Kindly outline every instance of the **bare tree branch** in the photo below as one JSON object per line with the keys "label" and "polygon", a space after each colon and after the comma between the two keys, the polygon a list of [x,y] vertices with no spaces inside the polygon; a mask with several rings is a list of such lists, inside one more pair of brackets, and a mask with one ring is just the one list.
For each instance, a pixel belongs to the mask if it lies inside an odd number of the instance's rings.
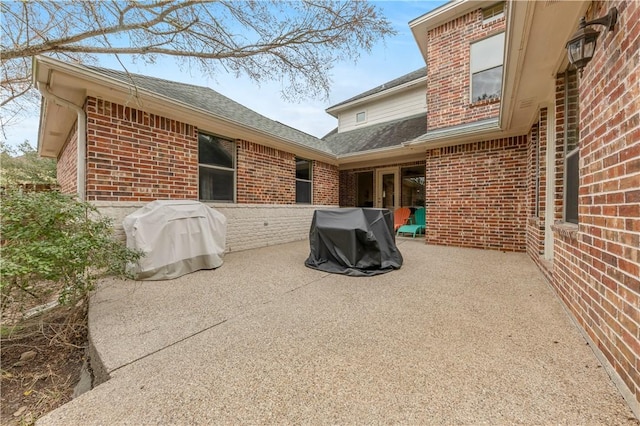
{"label": "bare tree branch", "polygon": [[246,75],[255,81],[282,81],[284,98],[328,96],[330,80],[329,72],[333,63],[345,59],[357,59],[362,51],[369,51],[377,41],[394,33],[389,22],[382,16],[376,7],[363,1],[310,0],[294,2],[271,1],[183,0],[105,0],[98,2],[79,0],[0,1],[0,10],[4,21],[0,32],[2,108],[13,108],[27,98],[31,82],[30,58],[35,55],[48,55],[74,61],[96,61],[98,56],[107,54],[126,55],[152,63],[158,55],[174,56],[185,67],[197,66],[204,74],[212,76],[221,70]]}

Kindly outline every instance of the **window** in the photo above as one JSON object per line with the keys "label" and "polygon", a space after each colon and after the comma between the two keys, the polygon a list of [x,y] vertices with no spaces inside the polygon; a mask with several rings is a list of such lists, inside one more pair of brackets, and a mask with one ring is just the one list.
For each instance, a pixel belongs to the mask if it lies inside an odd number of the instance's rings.
{"label": "window", "polygon": [[360,112],[356,114],[356,123],[361,123],[365,121],[366,119],[366,113],[364,112]]}
{"label": "window", "polygon": [[498,20],[504,16],[504,10],[505,2],[501,2],[482,10],[483,20],[483,24],[487,24],[494,21]]}
{"label": "window", "polygon": [[487,100],[492,100],[499,99],[501,94],[502,74],[503,66],[504,32],[471,44],[471,62],[470,66],[471,74],[471,103]]}
{"label": "window", "polygon": [[576,70],[565,71],[565,91],[564,96],[565,116],[567,119],[564,136],[565,169],[564,214],[564,221],[578,224],[578,200],[579,178],[579,132],[578,121],[579,117],[578,90],[578,79]]}
{"label": "window", "polygon": [[311,165],[311,161],[299,158],[296,157],[296,203],[311,204],[312,200],[312,184]]}
{"label": "window", "polygon": [[374,182],[373,175],[373,171],[369,171],[367,172],[360,172],[356,174],[357,178],[357,196],[356,207],[373,207],[373,186]]}
{"label": "window", "polygon": [[401,180],[402,184],[401,191],[401,207],[425,207],[425,165],[420,166],[406,167],[401,169]]}
{"label": "window", "polygon": [[205,201],[210,201],[233,202],[235,193],[235,169],[236,147],[234,142],[199,132],[198,137],[199,186],[199,199]]}

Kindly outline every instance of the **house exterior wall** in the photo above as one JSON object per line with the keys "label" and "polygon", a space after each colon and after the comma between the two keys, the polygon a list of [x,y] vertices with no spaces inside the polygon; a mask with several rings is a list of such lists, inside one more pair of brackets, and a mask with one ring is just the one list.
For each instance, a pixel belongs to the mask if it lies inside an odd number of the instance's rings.
{"label": "house exterior wall", "polygon": [[620,15],[614,32],[601,32],[593,60],[586,67],[579,83],[580,112],[579,225],[572,226],[561,223],[554,227],[554,270],[552,283],[560,297],[607,361],[626,385],[636,402],[640,401],[640,155],[640,3],[633,1],[612,1],[592,4],[587,20],[605,15],[610,7],[616,6]]}
{"label": "house exterior wall", "polygon": [[[426,84],[423,82],[414,87],[401,92],[378,100],[374,100],[358,106],[341,111],[338,115],[338,132],[344,132],[365,126],[385,122],[391,121],[419,114],[424,114],[426,110]],[[366,120],[362,123],[356,123],[356,114],[363,111],[366,113]]]}
{"label": "house exterior wall", "polygon": [[[92,202],[105,214],[115,219],[117,236],[124,238],[121,223],[123,218],[148,202],[158,199],[198,199],[198,129],[192,125],[90,97],[86,105],[88,121],[87,130],[87,200]],[[223,213],[228,218],[227,251],[236,251],[298,240],[307,238],[313,212],[317,208],[338,205],[338,167],[313,160],[313,205],[295,205],[295,154],[242,140],[237,140],[236,181],[236,203],[207,203]],[[62,192],[75,192],[75,142],[67,144],[60,158],[65,185]]]}
{"label": "house exterior wall", "polygon": [[428,32],[427,57],[428,68],[427,85],[427,127],[428,131],[497,117],[499,113],[499,101],[482,101],[471,104],[470,85],[470,47],[473,42],[504,31],[505,27],[504,17],[483,25],[482,9],[477,9],[433,29]]}
{"label": "house exterior wall", "polygon": [[433,149],[426,152],[426,242],[430,244],[514,251],[526,251],[527,192],[527,183],[524,171],[527,167],[527,149],[526,136],[515,137]]}
{"label": "house exterior wall", "polygon": [[147,202],[159,199],[197,199],[198,171],[197,130],[194,126],[99,99],[89,98],[87,102],[87,166],[86,199],[90,201],[108,201]]}
{"label": "house exterior wall", "polygon": [[290,153],[261,145],[245,141],[239,141],[238,145],[237,160],[237,202],[241,204],[251,203],[266,204],[295,204],[295,155]]}
{"label": "house exterior wall", "polygon": [[312,199],[314,204],[327,205],[332,205],[337,206],[339,203],[339,176],[338,167],[328,164],[322,162],[314,161],[312,170],[313,188],[312,187],[313,192]]}
{"label": "house exterior wall", "polygon": [[363,172],[373,172],[374,174],[373,200],[378,199],[378,189],[376,186],[377,182],[376,173],[376,169],[386,169],[396,167],[400,169],[407,167],[420,166],[424,166],[424,161],[420,160],[415,161],[407,162],[399,162],[390,163],[373,167],[363,167],[351,169],[340,170],[339,175],[339,203],[340,207],[356,207],[357,201],[357,174]]}
{"label": "house exterior wall", "polygon": [[61,192],[70,194],[77,193],[77,140],[78,136],[77,122],[69,139],[66,143],[57,159],[56,171],[58,184]]}

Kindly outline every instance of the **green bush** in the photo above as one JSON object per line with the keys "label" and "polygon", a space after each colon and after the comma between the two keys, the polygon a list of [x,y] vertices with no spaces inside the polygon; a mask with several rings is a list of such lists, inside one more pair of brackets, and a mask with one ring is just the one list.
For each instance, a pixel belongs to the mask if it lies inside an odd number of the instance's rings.
{"label": "green bush", "polygon": [[[0,233],[1,239],[0,282],[3,311],[10,303],[24,299],[25,294],[40,299],[45,292],[57,294],[61,303],[72,303],[85,296],[91,291],[97,278],[107,275],[126,276],[126,263],[139,260],[141,253],[129,249],[122,243],[114,239],[111,219],[101,216],[91,204],[78,201],[73,197],[55,192],[23,193],[17,190],[10,190],[2,193],[0,209]],[[44,281],[46,286],[40,285]]]}

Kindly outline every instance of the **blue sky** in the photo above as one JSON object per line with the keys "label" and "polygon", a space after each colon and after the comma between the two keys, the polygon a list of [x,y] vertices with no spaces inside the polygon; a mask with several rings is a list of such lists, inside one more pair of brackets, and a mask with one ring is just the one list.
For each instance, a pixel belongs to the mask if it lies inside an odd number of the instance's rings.
{"label": "blue sky", "polygon": [[[279,83],[265,82],[258,85],[244,77],[237,78],[231,74],[218,74],[215,79],[205,78],[196,69],[192,72],[178,67],[172,58],[160,58],[156,64],[150,65],[130,62],[127,57],[120,57],[129,72],[152,76],[165,79],[209,87],[267,117],[318,137],[322,137],[337,126],[337,120],[325,112],[326,108],[381,84],[425,66],[423,59],[407,23],[446,2],[436,1],[414,0],[416,1],[378,1],[372,2],[380,7],[397,32],[397,35],[377,44],[370,53],[363,53],[355,65],[352,61],[337,63],[331,71],[332,84],[328,100],[312,100],[306,99],[299,102],[282,100]],[[38,109],[21,122],[8,129],[6,142],[14,146],[28,139],[34,147],[37,141],[38,117]],[[113,56],[99,58],[99,66],[116,69],[122,69],[120,64]]]}

